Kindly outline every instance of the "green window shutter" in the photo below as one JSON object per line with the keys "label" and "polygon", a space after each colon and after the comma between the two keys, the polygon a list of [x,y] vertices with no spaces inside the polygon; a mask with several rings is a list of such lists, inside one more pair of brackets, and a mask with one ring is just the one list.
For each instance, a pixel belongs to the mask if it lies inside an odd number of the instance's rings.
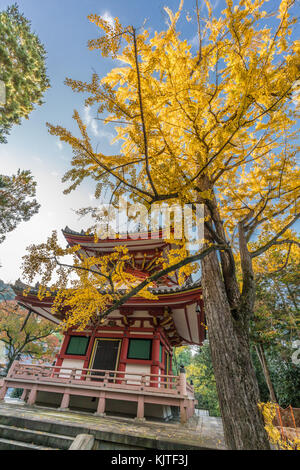
{"label": "green window shutter", "polygon": [[86,353],[89,341],[89,338],[84,336],[71,336],[67,349],[66,354],[73,355],[85,355]]}
{"label": "green window shutter", "polygon": [[160,344],[159,359],[160,364],[162,361],[162,355],[163,347],[161,343]]}
{"label": "green window shutter", "polygon": [[139,359],[150,360],[151,358],[151,347],[152,341],[147,339],[130,339],[128,351],[128,356],[127,354],[128,359]]}

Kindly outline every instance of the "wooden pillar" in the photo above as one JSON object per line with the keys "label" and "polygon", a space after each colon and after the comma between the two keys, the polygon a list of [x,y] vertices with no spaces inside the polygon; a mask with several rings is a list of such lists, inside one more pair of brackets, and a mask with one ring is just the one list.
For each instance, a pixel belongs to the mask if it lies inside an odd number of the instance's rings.
{"label": "wooden pillar", "polygon": [[[151,374],[159,374],[159,363],[160,343],[160,336],[158,332],[156,332],[152,342],[152,359],[151,370]],[[150,378],[155,382],[151,384],[151,386],[158,387],[158,377]]]}
{"label": "wooden pillar", "polygon": [[105,405],[106,403],[105,392],[101,392],[99,398],[98,405],[96,413],[93,413],[97,416],[105,416]]}
{"label": "wooden pillar", "polygon": [[191,406],[192,410],[192,417],[194,415],[195,411],[195,402],[196,401],[192,400],[192,408]]}
{"label": "wooden pillar", "polygon": [[137,420],[144,420],[144,397],[143,395],[139,395],[138,397],[137,408]]}
{"label": "wooden pillar", "polygon": [[[64,355],[67,348],[68,343],[70,336],[67,331],[63,333],[64,337],[59,353],[56,356],[56,360],[54,365],[53,363],[53,367],[51,376],[52,378],[56,378],[59,377],[60,371],[61,370],[60,367],[62,366],[63,362],[63,355]],[[57,367],[57,368],[55,367],[56,365]]]}
{"label": "wooden pillar", "polygon": [[187,421],[187,412],[185,404],[185,400],[183,398],[180,403],[180,420],[181,424],[185,424]]}
{"label": "wooden pillar", "polygon": [[8,387],[5,382],[4,384],[0,390],[0,401],[4,400],[6,393],[8,389]]}
{"label": "wooden pillar", "polygon": [[125,332],[122,341],[120,353],[119,370],[120,371],[125,371],[126,365],[127,353],[128,355],[129,340],[127,332]]}
{"label": "wooden pillar", "polygon": [[63,395],[63,396],[59,410],[64,411],[64,410],[68,410],[69,406],[70,399],[70,395],[69,390],[66,390]]}
{"label": "wooden pillar", "polygon": [[21,399],[22,401],[26,401],[27,391],[27,389],[23,389],[23,394],[22,392]]}
{"label": "wooden pillar", "polygon": [[[120,357],[119,361],[118,370],[120,372],[125,372],[126,368],[126,362],[128,351],[129,344],[129,340],[127,331],[124,331],[124,336],[122,340],[120,352]],[[117,377],[122,378],[124,378],[125,374],[117,374]],[[119,382],[117,379],[116,383],[121,384],[123,384],[123,381],[119,380]]]}
{"label": "wooden pillar", "polygon": [[31,389],[28,399],[27,404],[30,405],[34,405],[35,402],[37,397],[37,386],[35,386]]}
{"label": "wooden pillar", "polygon": [[[88,368],[90,362],[92,350],[93,350],[94,342],[98,330],[99,329],[95,327],[93,330],[89,340],[89,344],[86,353],[86,358],[83,365],[83,368]],[[86,375],[86,371],[84,374]],[[84,378],[83,376],[82,378]]]}
{"label": "wooden pillar", "polygon": [[182,365],[180,368],[179,382],[180,384],[180,393],[182,396],[186,396],[187,395],[186,380],[186,376],[185,369]]}

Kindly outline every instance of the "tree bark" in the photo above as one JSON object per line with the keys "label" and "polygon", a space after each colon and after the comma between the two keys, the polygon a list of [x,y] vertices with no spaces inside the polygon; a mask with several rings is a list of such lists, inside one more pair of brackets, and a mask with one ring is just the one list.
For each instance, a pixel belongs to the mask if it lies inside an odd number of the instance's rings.
{"label": "tree bark", "polygon": [[270,397],[271,401],[277,403],[277,399],[274,388],[269,371],[269,370],[263,347],[261,344],[256,344],[255,347],[256,352],[263,370],[264,375],[268,388],[270,395]]}
{"label": "tree bark", "polygon": [[259,401],[259,391],[257,381],[251,360],[248,333],[245,329],[245,324],[234,318],[230,308],[216,252],[212,252],[202,260],[202,280],[204,301],[210,346],[225,436],[226,445],[229,449],[250,450],[257,450],[270,448],[262,417],[257,405]]}
{"label": "tree bark", "polygon": [[7,374],[9,370],[17,355],[16,353],[15,355],[14,355],[10,358],[9,359],[7,365],[6,363],[5,372]]}

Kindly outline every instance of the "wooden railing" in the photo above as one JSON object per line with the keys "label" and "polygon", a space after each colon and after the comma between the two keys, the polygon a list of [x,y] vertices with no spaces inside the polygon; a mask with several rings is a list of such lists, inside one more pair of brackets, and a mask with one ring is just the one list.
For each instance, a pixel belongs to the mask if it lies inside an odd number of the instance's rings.
{"label": "wooden railing", "polygon": [[144,419],[144,403],[175,406],[180,407],[180,418],[183,424],[193,415],[195,402],[193,386],[187,383],[185,373],[182,369],[179,376],[170,375],[146,374],[135,372],[117,371],[81,368],[74,368],[66,366],[58,366],[26,364],[15,361],[12,365],[0,388],[0,401],[3,400],[9,387],[22,388],[23,392],[22,399],[29,405],[35,404],[38,391],[62,394],[61,404],[59,409],[64,410],[68,409],[71,395],[88,396],[98,397],[98,402],[96,414],[102,416],[105,412],[107,399],[137,401],[137,419]]}
{"label": "wooden railing", "polygon": [[185,374],[179,374],[181,376],[152,374],[141,374],[133,372],[105,370],[81,368],[71,368],[67,366],[60,366],[38,365],[26,364],[15,361],[9,371],[7,378],[13,379],[17,381],[20,380],[30,381],[38,383],[42,382],[72,384],[103,388],[116,388],[130,390],[150,391],[154,393],[161,393],[176,394],[192,396],[194,395],[193,387],[185,382]]}
{"label": "wooden railing", "polygon": [[194,389],[193,385],[192,385],[187,382],[186,385],[187,391],[189,396],[190,394],[193,395],[194,395]]}

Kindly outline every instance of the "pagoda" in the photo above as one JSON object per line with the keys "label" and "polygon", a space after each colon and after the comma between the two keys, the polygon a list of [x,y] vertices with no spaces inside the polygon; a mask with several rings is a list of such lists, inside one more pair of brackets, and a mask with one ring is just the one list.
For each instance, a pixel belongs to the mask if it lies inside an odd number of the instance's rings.
{"label": "pagoda", "polygon": [[[16,361],[9,372],[0,395],[5,393],[3,389],[14,386],[24,389],[23,397],[29,405],[34,403],[66,409],[76,409],[94,412],[101,415],[109,413],[132,415],[140,419],[151,417],[169,419],[179,409],[182,421],[186,421],[193,413],[195,402],[193,388],[186,380],[184,369],[178,375],[174,374],[175,367],[173,353],[173,347],[184,345],[201,345],[205,337],[205,322],[200,283],[193,283],[189,277],[183,286],[179,285],[177,272],[171,275],[163,276],[150,291],[158,297],[154,300],[136,296],[132,297],[117,309],[109,313],[103,322],[95,326],[91,324],[83,332],[71,327],[64,333],[64,339],[55,362],[52,366],[44,365],[26,365]],[[127,245],[131,260],[124,270],[133,274],[141,281],[162,268],[156,261],[170,249],[170,244],[161,237],[161,232],[144,234],[136,238],[132,235],[95,240],[93,235],[75,232],[66,227],[63,234],[69,246],[80,245],[78,255],[99,257],[112,253],[115,247]],[[33,289],[25,296],[21,287],[15,287],[17,302],[29,311],[58,324],[64,319],[64,313],[53,313],[52,308],[54,297],[46,297],[41,301],[37,295],[37,289]]]}

